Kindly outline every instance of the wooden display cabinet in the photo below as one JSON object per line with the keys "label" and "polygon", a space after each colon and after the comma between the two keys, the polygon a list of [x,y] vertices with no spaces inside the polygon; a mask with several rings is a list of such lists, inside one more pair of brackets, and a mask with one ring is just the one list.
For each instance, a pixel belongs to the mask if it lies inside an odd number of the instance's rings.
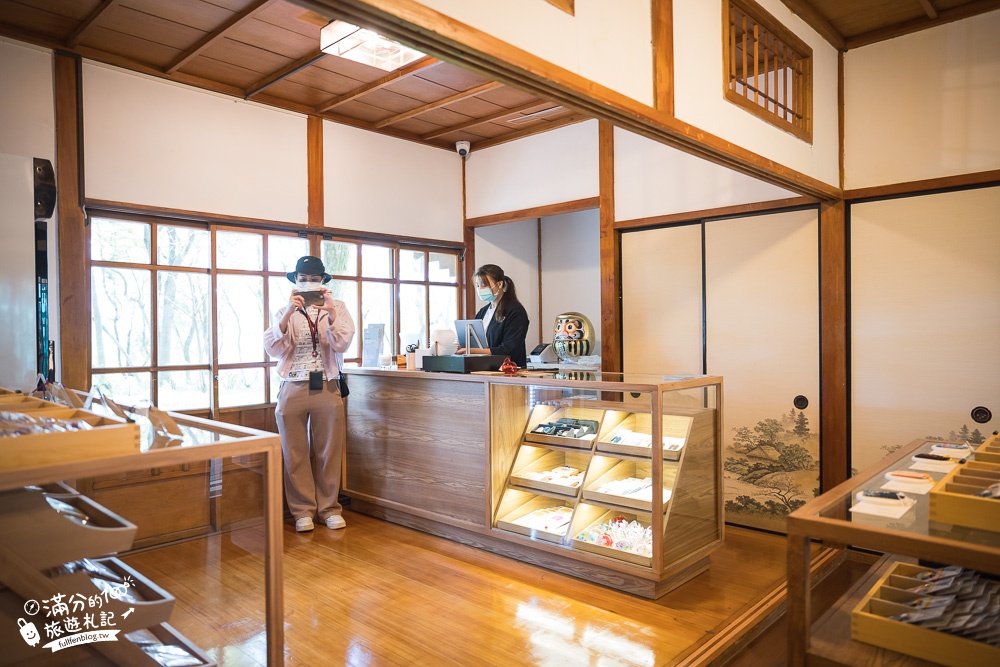
{"label": "wooden display cabinet", "polygon": [[[216,472],[218,481],[228,464],[260,477],[262,515],[264,522],[264,568],[268,665],[283,662],[282,537],[282,491],[280,438],[275,434],[171,413],[184,430],[183,438],[162,442],[149,428],[142,429],[142,445],[131,450],[97,452],[73,439],[74,433],[53,433],[36,435],[47,455],[17,469],[0,469],[0,620],[15,619],[0,625],[0,643],[12,648],[0,658],[0,665],[24,659],[36,665],[48,649],[31,647],[18,636],[16,619],[25,617],[24,602],[77,594],[86,598],[98,593],[85,573],[60,574],[45,569],[62,563],[120,552],[139,545],[143,527],[150,518],[141,512],[135,524],[80,493],[63,480],[94,479],[108,482],[98,491],[127,487],[133,490],[121,496],[125,510],[142,505],[143,486],[134,482],[159,475],[176,480]],[[171,594],[115,558],[101,561],[112,570],[131,579],[144,602],[118,603],[116,618],[126,617],[125,606],[134,609],[116,628],[122,632],[119,640],[96,642],[59,651],[57,659],[89,660],[95,651],[116,665],[155,665],[154,661],[123,634],[137,628],[145,628],[163,643],[181,646],[207,666],[215,663],[165,623],[175,602]],[[84,525],[53,512],[45,497],[50,496],[89,517]],[[0,453],[20,437],[0,437]],[[207,503],[207,485],[197,490]],[[128,431],[139,430],[136,424],[122,424]],[[115,498],[109,490],[105,499]],[[24,651],[38,651],[24,657]],[[24,490],[29,485],[40,489]]]}
{"label": "wooden display cabinet", "polygon": [[[723,542],[721,477],[722,379],[718,377],[672,377],[626,374],[581,373],[568,377],[558,373],[535,372],[516,378],[496,373],[454,374],[368,369],[346,369],[351,376],[344,493],[352,498],[352,509],[648,598],[656,598],[707,569],[709,554]],[[579,535],[603,518],[614,520],[619,516],[632,518],[652,532],[651,552],[644,555],[582,542]],[[592,485],[602,478],[608,481],[638,474],[652,479],[652,488],[662,490],[645,498],[616,498]],[[649,440],[644,447],[632,442],[613,451],[603,448],[623,426]]]}
{"label": "wooden display cabinet", "polygon": [[[895,571],[901,559],[911,562],[918,557],[934,563],[957,565],[1000,576],[1000,532],[933,521],[931,493],[911,496],[918,501],[902,519],[883,519],[869,515],[855,516],[849,511],[858,492],[867,489],[877,489],[886,483],[885,473],[908,468],[914,454],[930,452],[935,441],[921,439],[913,441],[853,478],[816,498],[789,515],[787,520],[788,544],[788,664],[792,667],[804,665],[875,665],[913,667],[932,663],[902,654],[888,648],[852,639],[852,611],[866,609],[866,601],[881,588],[883,579]],[[883,552],[886,556],[821,618],[810,624],[810,545],[816,539],[837,546],[850,546]],[[940,648],[953,639],[923,632],[915,635],[921,642],[930,641],[934,648],[927,655],[941,655]],[[976,463],[974,453],[972,461],[947,472],[929,472],[936,484],[955,476],[962,466],[971,464],[971,469],[980,469],[986,464]],[[879,641],[880,632],[870,632],[872,624],[879,620],[858,616],[867,625],[859,635]],[[914,628],[909,626],[896,633],[901,636]],[[900,638],[894,635],[888,640],[896,642]]]}
{"label": "wooden display cabinet", "polygon": [[[491,414],[505,416],[491,421],[493,485],[499,501],[492,506],[493,528],[529,540],[540,539],[567,551],[567,557],[593,565],[603,565],[648,581],[634,590],[656,598],[708,568],[707,555],[722,542],[719,435],[721,431],[721,378],[670,380],[659,377],[627,375],[614,377],[618,384],[602,382],[491,381]],[[570,523],[560,534],[531,530],[532,518],[547,522],[550,511],[562,513],[563,508],[571,511]],[[605,542],[624,533],[628,525],[635,535],[648,534],[636,544],[594,542],[595,535]],[[544,481],[567,474],[583,475],[579,490]],[[544,431],[561,428],[564,435]],[[526,472],[542,481],[525,479]]]}

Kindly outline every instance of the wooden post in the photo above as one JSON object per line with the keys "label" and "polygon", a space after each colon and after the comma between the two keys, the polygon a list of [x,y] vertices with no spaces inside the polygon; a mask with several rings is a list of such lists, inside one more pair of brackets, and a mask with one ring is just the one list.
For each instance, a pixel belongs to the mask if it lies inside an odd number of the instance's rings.
{"label": "wooden post", "polygon": [[845,201],[820,204],[820,331],[821,361],[820,386],[821,490],[829,490],[848,478],[849,461],[847,346],[848,342],[847,313],[848,306],[847,257],[848,253],[846,228]]}
{"label": "wooden post", "polygon": [[80,56],[56,52],[54,56],[54,67],[58,232],[59,250],[58,254],[60,342],[61,360],[57,378],[66,386],[88,391],[91,384],[91,304],[89,260],[89,232],[85,213],[82,206],[83,198],[81,172],[82,157],[80,143],[82,129],[80,125],[81,85]]}
{"label": "wooden post", "polygon": [[621,327],[620,232],[614,228],[614,127],[606,121],[599,121],[599,179],[600,253],[602,370],[606,372],[622,372]]}

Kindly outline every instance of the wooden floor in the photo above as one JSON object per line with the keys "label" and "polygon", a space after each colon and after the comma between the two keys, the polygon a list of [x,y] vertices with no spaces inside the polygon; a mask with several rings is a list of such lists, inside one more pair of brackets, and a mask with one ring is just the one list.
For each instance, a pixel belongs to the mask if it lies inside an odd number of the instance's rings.
{"label": "wooden floor", "polygon": [[[727,621],[781,583],[785,574],[785,543],[782,537],[727,526],[724,547],[712,555],[710,570],[657,601],[642,599],[366,516],[345,511],[348,529],[333,532],[318,524],[315,532],[300,534],[285,525],[285,664],[293,666],[446,665],[512,665],[638,667],[677,664],[720,631]],[[265,665],[262,527],[255,527],[128,556],[125,560],[177,598],[170,623],[224,666]]]}

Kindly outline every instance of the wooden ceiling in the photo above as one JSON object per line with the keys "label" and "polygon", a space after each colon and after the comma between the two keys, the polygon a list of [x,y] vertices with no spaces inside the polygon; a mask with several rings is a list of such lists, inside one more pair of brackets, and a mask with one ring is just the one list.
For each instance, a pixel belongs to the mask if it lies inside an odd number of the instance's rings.
{"label": "wooden ceiling", "polygon": [[[458,140],[470,141],[474,150],[583,120],[585,116],[530,94],[427,56],[392,73],[320,52],[320,28],[335,17],[321,16],[288,0],[0,0],[0,35],[75,54],[96,61],[233,96],[451,150]],[[1000,0],[781,0],[840,50],[844,50],[1000,7]]]}

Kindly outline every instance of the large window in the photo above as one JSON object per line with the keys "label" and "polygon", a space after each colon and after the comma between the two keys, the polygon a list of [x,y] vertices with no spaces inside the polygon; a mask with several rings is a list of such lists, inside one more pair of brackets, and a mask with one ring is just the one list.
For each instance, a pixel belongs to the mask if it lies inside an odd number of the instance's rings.
{"label": "large window", "polygon": [[285,276],[306,253],[319,255],[333,278],[327,287],[348,306],[358,332],[345,356],[349,363],[363,358],[363,329],[370,324],[385,325],[381,353],[394,354],[410,343],[427,342],[429,330],[451,327],[459,312],[458,251],[352,239],[236,227],[102,216],[91,219],[92,330],[91,334],[93,382],[111,395],[130,402],[148,400],[165,409],[188,410],[230,408],[274,402],[277,391],[276,363],[263,352],[263,332],[287,302],[293,285]]}

